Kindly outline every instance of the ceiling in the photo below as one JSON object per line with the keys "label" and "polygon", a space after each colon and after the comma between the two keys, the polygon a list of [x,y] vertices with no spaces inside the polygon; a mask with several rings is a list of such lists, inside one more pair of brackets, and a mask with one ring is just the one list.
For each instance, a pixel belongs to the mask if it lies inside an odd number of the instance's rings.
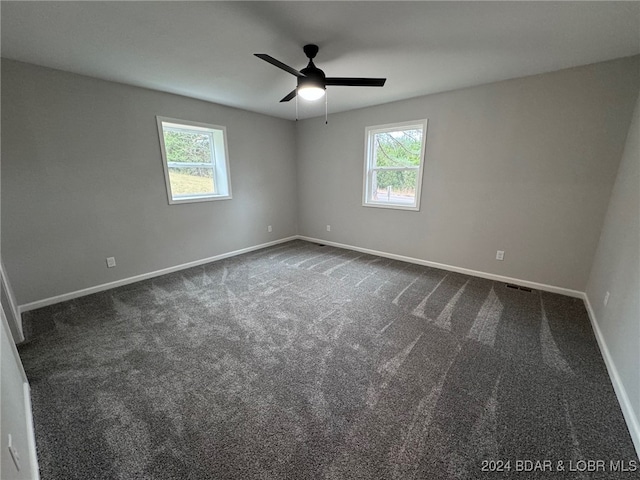
{"label": "ceiling", "polygon": [[[448,90],[556,70],[640,53],[640,2],[366,2],[362,1],[244,2],[61,2],[1,1],[1,49],[3,57],[110,80],[188,96],[287,119],[296,118],[295,101],[279,104],[279,100],[296,86],[295,77],[253,56],[264,52],[299,70],[307,64],[301,46],[313,42],[321,47],[314,63],[329,76],[387,77],[386,87],[327,87],[329,112],[338,112]],[[300,100],[298,106],[300,119],[324,115],[324,101],[312,103]]]}

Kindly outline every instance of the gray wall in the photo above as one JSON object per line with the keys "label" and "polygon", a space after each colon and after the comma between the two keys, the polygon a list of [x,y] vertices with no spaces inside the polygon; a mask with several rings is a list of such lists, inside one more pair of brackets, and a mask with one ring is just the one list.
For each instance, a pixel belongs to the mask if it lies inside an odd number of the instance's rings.
{"label": "gray wall", "polygon": [[[0,479],[29,479],[38,478],[38,469],[33,434],[30,401],[26,397],[28,382],[16,348],[15,343],[23,340],[21,327],[13,316],[11,297],[2,262],[0,261],[0,323],[0,428]],[[16,468],[8,448],[9,434],[12,445],[20,457],[20,472]],[[5,308],[12,321],[11,326],[5,314]]]}
{"label": "gray wall", "polygon": [[[632,125],[629,130],[626,146],[610,201],[586,292],[615,367],[620,377],[630,401],[636,420],[636,429],[640,418],[640,237],[640,98],[637,103]],[[640,450],[640,431],[636,431],[634,439],[638,450]],[[607,290],[611,293],[606,307],[603,302]]]}
{"label": "gray wall", "polygon": [[[638,90],[638,57],[630,58],[412,99],[330,116],[326,127],[322,118],[298,122],[297,151],[298,160],[299,234],[307,236],[525,280],[584,291]],[[364,157],[364,132],[366,126],[425,118],[429,118],[424,178],[420,213],[361,206]],[[497,249],[506,251],[504,262],[494,260]]]}
{"label": "gray wall", "polygon": [[[195,100],[5,60],[2,64],[2,242],[7,271],[19,305],[298,234],[581,291],[585,289],[638,89],[639,56],[577,68],[423,97],[330,116],[328,125],[321,119],[290,122]],[[233,200],[183,205],[167,205],[155,115],[227,125],[233,194]],[[424,118],[429,118],[425,172],[420,213],[361,207],[365,126]],[[105,268],[106,256],[115,256],[119,265],[114,270]],[[496,249],[506,250],[504,262],[495,261]]]}
{"label": "gray wall", "polygon": [[[2,59],[2,248],[6,267],[19,305],[248,247],[296,234],[296,200],[295,131],[292,122],[178,96],[109,82]],[[233,200],[172,205],[167,200],[155,115],[227,126]],[[118,267],[107,270],[104,258],[115,255]],[[273,225],[273,233],[267,233],[267,225]]]}

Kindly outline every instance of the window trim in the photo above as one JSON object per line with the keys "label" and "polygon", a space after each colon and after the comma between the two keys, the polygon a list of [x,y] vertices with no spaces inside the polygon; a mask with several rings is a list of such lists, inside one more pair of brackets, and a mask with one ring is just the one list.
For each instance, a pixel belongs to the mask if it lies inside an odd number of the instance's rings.
{"label": "window trim", "polygon": [[[414,211],[420,211],[421,191],[422,187],[424,166],[426,155],[426,143],[428,118],[411,121],[401,122],[365,127],[365,146],[364,165],[362,206],[367,207]],[[373,159],[373,148],[374,134],[407,129],[410,127],[421,127],[423,131],[421,147],[420,163],[418,167],[375,167],[372,165]],[[415,205],[405,205],[382,202],[376,202],[369,199],[369,190],[373,171],[380,170],[417,170],[416,183]]]}
{"label": "window trim", "polygon": [[[161,157],[163,168],[168,201],[169,205],[232,199],[232,195],[228,148],[227,134],[225,126],[217,125],[162,116],[156,116],[157,125],[161,150]],[[164,133],[163,122],[191,127],[196,127],[193,129],[203,129],[209,133],[213,141],[214,135],[210,130],[216,130],[221,131],[223,143],[222,148],[214,141],[212,145],[215,151],[224,156],[224,162],[213,160],[211,166],[214,170],[214,179],[224,178],[226,187],[222,193],[202,193],[189,195],[182,198],[175,198],[172,192],[169,171],[169,163],[167,159],[166,150],[164,139]],[[216,180],[215,185],[216,190],[220,191],[219,184]],[[222,155],[213,155],[218,159]],[[203,166],[205,169],[210,167]]]}

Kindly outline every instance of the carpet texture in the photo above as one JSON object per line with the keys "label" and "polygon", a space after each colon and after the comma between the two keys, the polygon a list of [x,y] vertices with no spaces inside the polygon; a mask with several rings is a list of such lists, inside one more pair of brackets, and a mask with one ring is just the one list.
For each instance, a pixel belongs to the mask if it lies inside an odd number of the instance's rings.
{"label": "carpet texture", "polygon": [[[19,348],[31,384],[37,447],[42,479],[316,479],[639,478],[639,472],[613,473],[609,461],[623,461],[625,466],[638,461],[582,301],[560,295],[508,288],[506,284],[301,241],[295,241],[25,313],[24,328],[30,340]],[[553,461],[553,471],[516,472],[517,461]],[[607,462],[605,471],[576,471],[588,460]],[[483,471],[483,460],[486,471],[499,467],[486,461],[511,462],[508,472]],[[565,471],[556,471],[558,461],[567,462]]]}

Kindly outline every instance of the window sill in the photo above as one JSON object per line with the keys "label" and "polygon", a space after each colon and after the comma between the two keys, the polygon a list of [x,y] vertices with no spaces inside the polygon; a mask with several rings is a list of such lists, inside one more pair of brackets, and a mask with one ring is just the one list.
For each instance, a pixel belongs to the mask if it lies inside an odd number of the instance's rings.
{"label": "window sill", "polygon": [[170,205],[178,204],[193,203],[231,199],[233,197],[230,195],[208,195],[206,196],[187,196],[180,198],[172,199],[168,200]]}
{"label": "window sill", "polygon": [[361,205],[367,207],[380,208],[400,210],[413,211],[420,211],[420,206],[404,205],[400,204],[378,203],[366,202]]}

